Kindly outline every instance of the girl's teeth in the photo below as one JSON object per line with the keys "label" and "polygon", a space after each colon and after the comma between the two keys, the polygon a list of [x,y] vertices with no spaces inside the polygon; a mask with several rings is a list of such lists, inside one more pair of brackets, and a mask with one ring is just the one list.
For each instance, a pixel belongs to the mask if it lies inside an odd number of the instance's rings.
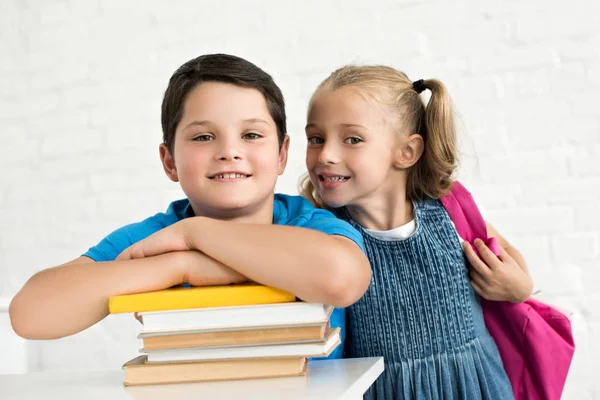
{"label": "girl's teeth", "polygon": [[347,179],[346,177],[324,177],[324,180],[327,182],[343,181]]}

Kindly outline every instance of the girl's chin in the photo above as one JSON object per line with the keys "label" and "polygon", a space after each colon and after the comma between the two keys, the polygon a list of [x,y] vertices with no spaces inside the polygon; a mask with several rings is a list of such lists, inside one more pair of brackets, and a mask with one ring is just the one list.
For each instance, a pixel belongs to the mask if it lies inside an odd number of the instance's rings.
{"label": "girl's chin", "polygon": [[327,207],[332,208],[339,208],[345,206],[346,204],[345,202],[338,200],[340,199],[335,199],[325,198],[321,197],[322,201],[324,202]]}

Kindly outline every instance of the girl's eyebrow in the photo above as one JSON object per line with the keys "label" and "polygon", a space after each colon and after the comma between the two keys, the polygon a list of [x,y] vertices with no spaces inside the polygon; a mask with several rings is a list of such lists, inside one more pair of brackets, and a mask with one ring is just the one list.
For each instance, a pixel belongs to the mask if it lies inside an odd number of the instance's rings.
{"label": "girl's eyebrow", "polygon": [[368,128],[362,125],[358,124],[341,124],[340,126],[344,128],[358,128],[366,130],[368,130]]}
{"label": "girl's eyebrow", "polygon": [[[343,123],[339,125],[343,128],[357,128],[365,130],[369,130],[367,127],[359,124],[355,124]],[[309,129],[310,128],[315,128],[318,126],[317,125],[313,123],[309,123],[305,126],[305,130]]]}

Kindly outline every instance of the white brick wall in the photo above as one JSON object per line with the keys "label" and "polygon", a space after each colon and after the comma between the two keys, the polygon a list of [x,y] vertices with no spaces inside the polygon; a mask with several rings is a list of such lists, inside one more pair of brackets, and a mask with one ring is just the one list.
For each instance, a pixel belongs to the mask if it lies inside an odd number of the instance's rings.
{"label": "white brick wall", "polygon": [[[165,209],[170,201],[181,196],[181,191],[163,175],[156,150],[161,137],[158,105],[173,69],[189,59],[207,52],[226,52],[248,58],[271,73],[282,88],[287,100],[292,149],[288,170],[278,183],[278,190],[294,194],[298,176],[303,172],[303,126],[307,101],[314,87],[333,69],[349,62],[390,64],[409,73],[413,79],[436,77],[447,83],[461,117],[463,158],[461,176],[487,210],[489,220],[524,253],[543,296],[576,312],[574,326],[578,346],[564,399],[596,399],[600,394],[596,371],[600,368],[600,132],[600,3],[595,0],[503,2],[413,0],[280,2],[272,0],[238,1],[142,1],[8,0],[0,3],[0,143],[2,147],[0,188],[0,306],[37,270],[75,258],[113,229]],[[86,332],[57,341],[23,343],[4,324],[0,324],[0,372],[41,371],[80,368],[117,368],[137,350],[134,320],[112,316]]]}

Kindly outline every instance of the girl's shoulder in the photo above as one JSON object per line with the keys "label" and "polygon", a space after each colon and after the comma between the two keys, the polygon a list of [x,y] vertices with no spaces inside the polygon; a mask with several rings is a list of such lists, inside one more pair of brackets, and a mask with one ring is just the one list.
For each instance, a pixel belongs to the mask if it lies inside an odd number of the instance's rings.
{"label": "girl's shoulder", "polygon": [[416,212],[430,212],[443,211],[444,207],[439,199],[433,199],[428,197],[422,200],[418,200],[412,201]]}

